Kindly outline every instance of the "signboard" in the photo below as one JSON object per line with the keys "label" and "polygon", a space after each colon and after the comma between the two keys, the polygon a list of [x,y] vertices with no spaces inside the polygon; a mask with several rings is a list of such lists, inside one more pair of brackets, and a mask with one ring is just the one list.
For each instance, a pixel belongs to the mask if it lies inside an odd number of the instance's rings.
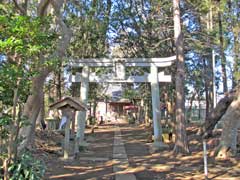
{"label": "signboard", "polygon": [[116,75],[115,79],[122,80],[126,79],[125,78],[125,66],[123,62],[116,62],[115,65],[115,77]]}

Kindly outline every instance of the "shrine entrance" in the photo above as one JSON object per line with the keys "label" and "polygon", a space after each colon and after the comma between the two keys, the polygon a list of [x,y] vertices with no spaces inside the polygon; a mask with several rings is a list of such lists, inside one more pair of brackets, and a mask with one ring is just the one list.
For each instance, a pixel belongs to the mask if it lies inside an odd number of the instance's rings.
{"label": "shrine entrance", "polygon": [[[75,67],[82,68],[81,73],[76,71],[76,75],[71,75],[71,82],[81,82],[80,91],[80,100],[86,104],[88,103],[88,99],[89,83],[93,82],[98,83],[150,83],[151,85],[152,112],[154,132],[154,146],[159,147],[164,146],[162,139],[162,126],[160,120],[161,118],[160,101],[159,82],[171,82],[171,75],[165,75],[163,71],[159,72],[159,68],[164,68],[172,65],[176,58],[176,56],[164,58],[115,58],[83,59],[75,60],[71,62],[70,66],[74,68]],[[84,142],[84,137],[85,125],[87,116],[87,112],[78,112],[76,118],[77,116],[77,135],[76,135],[79,140],[80,144]],[[126,67],[150,67],[150,73],[146,73],[141,76],[126,76]],[[99,76],[94,73],[90,72],[90,67],[111,67],[113,70],[113,76]]]}

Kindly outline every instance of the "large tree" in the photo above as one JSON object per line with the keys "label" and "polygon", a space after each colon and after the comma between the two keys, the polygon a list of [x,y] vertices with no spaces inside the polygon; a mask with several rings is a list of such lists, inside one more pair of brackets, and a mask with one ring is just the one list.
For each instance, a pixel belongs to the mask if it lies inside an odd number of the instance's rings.
{"label": "large tree", "polygon": [[221,118],[220,120],[223,122],[223,130],[221,136],[220,143],[217,149],[215,154],[220,158],[225,158],[231,155],[236,155],[237,151],[237,144],[238,130],[240,127],[240,87],[238,86],[237,86],[234,99],[228,107],[225,113]]}
{"label": "large tree", "polygon": [[224,49],[224,43],[223,26],[222,12],[223,13],[219,8],[218,13],[218,18],[219,30],[219,34],[220,48],[219,46],[220,50],[221,64],[222,69],[221,76],[222,74],[223,88],[223,92],[226,93],[228,92],[227,79],[227,72],[226,68],[227,66],[227,62],[226,57],[224,51],[225,47]]}
{"label": "large tree", "polygon": [[[57,36],[51,28],[52,21],[53,19],[47,16],[42,16],[39,12],[39,16],[31,16],[27,14],[27,1],[25,1],[24,7],[21,8],[21,5],[15,2],[16,7],[13,6],[4,1],[0,8],[1,33],[0,40],[0,54],[4,57],[1,61],[1,69],[0,73],[1,79],[1,99],[4,107],[9,107],[13,110],[2,116],[0,121],[3,122],[8,121],[0,125],[2,130],[2,125],[8,139],[6,144],[7,150],[3,149],[3,155],[7,152],[8,156],[4,162],[5,172],[4,179],[8,179],[8,163],[12,163],[17,160],[19,140],[22,140],[19,136],[26,134],[27,136],[23,136],[23,143],[21,148],[25,147],[33,134],[36,120],[31,119],[33,113],[36,119],[41,107],[40,103],[43,96],[42,88],[44,81],[45,72],[53,69],[55,62],[54,60],[56,56],[54,55],[50,57],[54,52],[55,45]],[[23,109],[22,104],[26,102],[26,98],[28,100],[24,107],[24,113],[30,112],[23,117],[22,114]],[[32,98],[35,100],[29,104],[29,99]],[[24,130],[28,130],[27,134]],[[15,10],[19,10],[19,13]],[[31,88],[31,94],[29,92]],[[34,99],[33,97],[39,97]]]}
{"label": "large tree", "polygon": [[[39,71],[37,76],[32,77],[31,90],[30,94],[27,98],[24,108],[23,116],[27,119],[28,125],[21,128],[20,134],[23,139],[20,149],[24,148],[29,145],[32,139],[35,128],[36,121],[41,109],[41,103],[36,103],[41,101],[43,92],[43,88],[44,84],[46,78],[53,69],[54,65],[59,62],[64,58],[66,49],[67,48],[71,38],[71,31],[67,26],[64,21],[63,7],[67,3],[63,0],[51,0],[53,1],[45,0],[40,0],[38,3],[26,0],[24,1],[13,1],[16,11],[19,15],[32,17],[31,16],[37,17],[41,19],[50,15],[54,17],[54,20],[51,25],[54,30],[59,34],[59,38],[55,49],[52,53],[48,54],[39,54],[39,63],[35,70]],[[44,28],[43,26],[38,28]],[[57,61],[52,61],[54,59]]]}
{"label": "large tree", "polygon": [[174,34],[176,50],[177,58],[177,68],[175,84],[176,88],[176,140],[174,150],[175,153],[189,153],[188,143],[187,138],[186,132],[185,111],[185,92],[184,94],[185,70],[184,54],[183,43],[183,34],[181,28],[181,23],[180,4],[180,0],[173,0],[173,9],[174,29]]}

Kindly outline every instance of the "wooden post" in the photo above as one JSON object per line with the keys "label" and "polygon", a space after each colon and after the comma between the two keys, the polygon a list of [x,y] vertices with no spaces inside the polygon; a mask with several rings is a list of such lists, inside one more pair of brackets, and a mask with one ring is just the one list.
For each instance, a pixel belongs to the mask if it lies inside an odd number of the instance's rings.
{"label": "wooden post", "polygon": [[105,124],[107,121],[107,117],[108,109],[107,104],[108,100],[107,102],[107,97],[105,97]]}
{"label": "wooden post", "polygon": [[148,101],[145,105],[144,110],[145,115],[144,119],[145,121],[145,125],[149,125],[149,104]]}
{"label": "wooden post", "polygon": [[72,124],[71,127],[72,125],[71,130],[73,136],[75,132],[75,119],[76,111],[73,112],[72,120]]}
{"label": "wooden post", "polygon": [[70,141],[69,143],[70,139],[70,127],[71,121],[73,114],[72,110],[74,110],[69,106],[67,106],[61,109],[62,113],[62,118],[66,117],[65,130],[64,145],[63,151],[64,153],[64,159],[68,159],[69,158],[70,148],[69,149]]}
{"label": "wooden post", "polygon": [[204,165],[204,172],[205,180],[209,179],[208,178],[208,174],[207,163],[207,150],[206,145],[206,141],[204,138],[203,143],[203,151]]}

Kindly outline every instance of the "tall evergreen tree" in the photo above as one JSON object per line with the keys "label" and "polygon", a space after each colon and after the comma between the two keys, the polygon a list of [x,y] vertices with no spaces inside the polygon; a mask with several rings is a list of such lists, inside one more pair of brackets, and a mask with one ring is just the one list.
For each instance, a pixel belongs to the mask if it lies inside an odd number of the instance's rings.
{"label": "tall evergreen tree", "polygon": [[175,84],[176,88],[176,140],[174,150],[175,153],[189,153],[188,143],[187,138],[186,131],[185,110],[185,95],[184,91],[185,79],[185,69],[183,39],[183,34],[181,28],[181,21],[180,4],[180,0],[173,0],[173,10],[174,30],[174,34],[176,50],[177,60],[177,68]]}

